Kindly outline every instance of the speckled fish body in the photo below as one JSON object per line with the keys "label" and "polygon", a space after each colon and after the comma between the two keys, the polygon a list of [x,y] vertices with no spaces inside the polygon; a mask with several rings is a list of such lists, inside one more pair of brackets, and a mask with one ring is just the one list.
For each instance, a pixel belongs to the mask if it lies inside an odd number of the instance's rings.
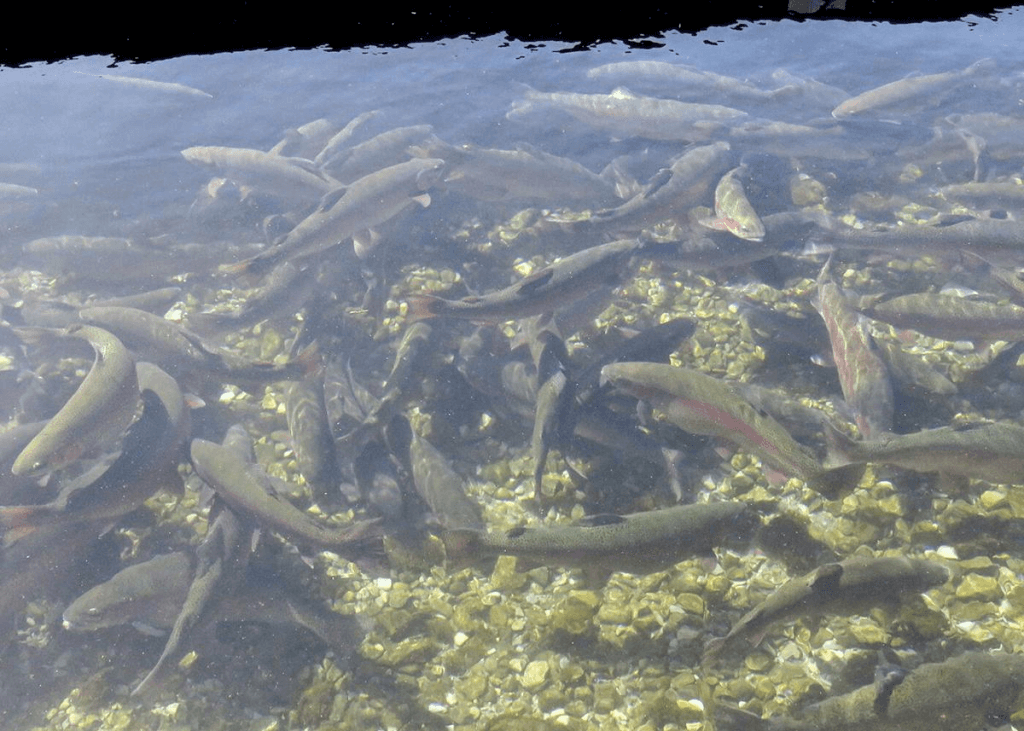
{"label": "speckled fish body", "polygon": [[475,531],[449,531],[445,537],[450,556],[456,554],[480,558],[504,554],[517,556],[534,563],[584,568],[594,577],[603,577],[615,570],[641,574],[664,569],[688,557],[706,555],[724,539],[732,535],[749,538],[757,521],[743,502],[716,503],[684,505],[627,515],[594,515],[583,524],[517,528],[503,533]]}
{"label": "speckled fish body", "polygon": [[1017,708],[1017,702],[1024,685],[1024,656],[1010,653],[968,652],[940,662],[923,664],[910,671],[899,685],[894,687],[883,715],[874,708],[878,690],[874,683],[841,696],[828,699],[804,709],[797,717],[772,719],[759,726],[767,731],[933,731],[939,729],[990,729],[992,719],[1008,719]]}
{"label": "speckled fish body", "polygon": [[544,201],[548,206],[577,201],[587,201],[590,205],[607,203],[615,199],[614,185],[577,162],[536,149],[523,147],[515,150],[482,148],[471,145],[452,146],[435,137],[416,153],[445,159],[450,167],[444,181],[446,189],[480,200],[492,201],[529,200]]}
{"label": "speckled fish body", "polygon": [[109,332],[97,327],[75,325],[66,333],[84,339],[94,348],[95,356],[92,368],[63,407],[29,443],[14,462],[11,472],[16,475],[37,475],[66,466],[90,449],[117,437],[125,430],[135,417],[140,398],[134,361],[122,342]]}
{"label": "speckled fish body", "polygon": [[807,615],[858,613],[875,606],[894,603],[907,594],[925,591],[948,580],[949,572],[943,565],[928,560],[899,557],[855,557],[836,563],[826,564],[799,578],[791,580],[777,589],[762,602],[739,620],[725,637],[710,643],[705,654],[705,661],[714,657],[725,647],[742,638],[756,638],[776,623]]}
{"label": "speckled fish body", "polygon": [[731,97],[748,102],[765,100],[771,97],[772,93],[730,76],[726,76],[687,65],[648,60],[607,63],[587,71],[588,78],[598,78],[611,77],[625,79],[655,79],[672,84],[673,88],[683,87],[715,95],[716,99],[722,96]]}
{"label": "speckled fish body", "polygon": [[864,114],[875,114],[924,99],[937,99],[941,95],[950,91],[960,84],[964,83],[974,75],[993,66],[992,59],[983,59],[963,70],[910,77],[889,83],[864,92],[842,102],[832,112],[833,118],[842,119]]}
{"label": "speckled fish body", "polygon": [[896,227],[867,229],[856,229],[822,215],[818,221],[820,227],[819,238],[822,243],[833,245],[839,249],[856,249],[882,251],[891,256],[934,255],[947,255],[959,258],[961,250],[967,249],[997,261],[1018,262],[1024,246],[1024,226],[1020,221],[989,218],[968,220],[944,225],[905,225]]}
{"label": "speckled fish body", "polygon": [[[360,179],[374,172],[405,161],[409,158],[409,147],[423,144],[432,137],[432,127],[428,125],[414,125],[395,128],[381,133],[356,145],[343,149],[332,140],[317,157],[317,162],[322,163],[325,170],[338,180],[347,184]],[[443,155],[430,155],[436,158],[443,158]]]}
{"label": "speckled fish body", "polygon": [[854,310],[837,284],[827,275],[828,263],[819,274],[816,306],[828,330],[835,364],[837,369],[844,399],[854,410],[858,427],[867,439],[892,431],[894,408],[894,400],[890,376],[860,315]]}
{"label": "speckled fish body", "polygon": [[424,438],[413,432],[409,448],[409,456],[415,488],[443,528],[464,528],[481,530],[485,527],[480,506],[466,494],[464,481],[460,475],[454,471],[445,456]]}
{"label": "speckled fish body", "polygon": [[715,218],[701,219],[700,224],[713,229],[727,231],[738,238],[754,242],[763,242],[766,233],[764,225],[747,197],[742,184],[736,175],[741,167],[732,170],[723,176],[716,187],[714,198]]}
{"label": "speckled fish body", "polygon": [[118,458],[99,474],[88,472],[64,485],[54,499],[45,504],[0,507],[0,527],[4,531],[3,544],[9,546],[44,525],[56,524],[65,526],[86,521],[114,521],[138,507],[160,488],[181,491],[181,480],[177,467],[184,443],[190,431],[190,411],[175,380],[152,364],[141,362],[135,365],[143,403],[142,414],[128,429]]}
{"label": "speckled fish body", "polygon": [[862,310],[868,316],[900,328],[913,330],[924,335],[953,341],[982,339],[989,340],[1018,340],[1024,338],[1024,307],[1011,304],[996,304],[953,294],[920,293],[899,296],[865,306]]}
{"label": "speckled fish body", "polygon": [[718,141],[711,144],[698,146],[688,150],[673,161],[669,167],[661,171],[644,191],[617,207],[594,212],[590,219],[580,222],[577,226],[584,230],[591,230],[595,226],[614,231],[632,231],[642,229],[668,218],[686,218],[680,214],[687,204],[694,204],[710,183],[728,164],[730,146],[728,142]]}
{"label": "speckled fish body", "polygon": [[335,450],[335,444],[325,405],[323,379],[322,373],[316,373],[304,380],[291,382],[287,387],[285,401],[287,423],[299,471],[309,486],[315,500],[324,505],[338,500],[341,474]]}
{"label": "speckled fish body", "polygon": [[278,313],[298,311],[310,297],[316,284],[316,266],[301,268],[289,262],[285,262],[271,270],[258,290],[246,298],[244,304],[230,311],[197,313],[189,318],[189,326],[205,334],[238,331],[251,326]]}
{"label": "speckled fish body", "polygon": [[170,628],[179,613],[191,582],[194,561],[186,551],[159,555],[146,561],[126,567],[109,579],[87,591],[68,605],[63,614],[63,627],[72,631],[94,631],[137,621],[154,628]]}
{"label": "speckled fish body", "polygon": [[131,695],[140,696],[156,684],[168,667],[186,653],[187,645],[197,627],[207,621],[223,596],[234,594],[238,586],[243,582],[251,548],[253,526],[248,519],[237,515],[229,509],[220,509],[204,539],[196,549],[196,565],[181,607],[161,655],[152,669],[134,689]]}
{"label": "speckled fish body", "polygon": [[281,364],[247,362],[227,352],[209,349],[199,336],[183,327],[162,317],[131,308],[117,307],[91,307],[80,310],[79,316],[82,320],[110,330],[130,349],[140,357],[153,362],[176,377],[187,376],[199,376],[239,385],[301,379],[310,369],[309,363],[301,362],[301,358]]}
{"label": "speckled fish body", "polygon": [[985,423],[956,427],[948,426],[902,435],[891,435],[882,439],[866,441],[846,440],[834,433],[829,435],[843,460],[849,461],[891,465],[921,472],[936,472],[986,480],[994,483],[1024,484],[1024,427],[1003,423]]}
{"label": "speckled fish body", "polygon": [[181,151],[182,156],[191,163],[213,167],[223,176],[242,184],[251,186],[261,192],[288,200],[314,201],[339,186],[338,182],[325,176],[314,168],[310,161],[297,158],[291,158],[253,149],[210,146],[196,146]]}
{"label": "speckled fish body", "polygon": [[641,243],[634,239],[625,239],[595,246],[565,257],[533,273],[514,285],[485,295],[467,297],[460,300],[449,300],[429,295],[408,295],[409,320],[414,321],[432,317],[441,317],[465,319],[477,322],[500,322],[548,312],[590,294],[596,287],[617,283],[624,274],[628,261],[640,249]]}
{"label": "speckled fish body", "polygon": [[445,167],[444,161],[436,158],[416,158],[369,174],[324,199],[320,208],[304,219],[277,244],[243,264],[242,270],[252,272],[266,271],[283,261],[312,256],[338,244],[356,234],[388,221],[408,206],[417,203],[428,206],[431,198],[424,192],[439,182]]}
{"label": "speckled fish body", "polygon": [[343,553],[357,553],[375,533],[376,521],[365,521],[342,527],[330,527],[319,524],[275,492],[269,476],[257,465],[252,465],[231,450],[214,443],[195,438],[191,444],[192,463],[200,477],[208,484],[236,511],[252,516],[262,525],[279,532],[292,540]]}
{"label": "speckled fish body", "polygon": [[583,123],[617,136],[672,141],[676,140],[695,141],[707,139],[726,122],[747,115],[739,110],[715,104],[693,103],[635,95],[622,87],[608,94],[586,94],[563,92],[544,93],[530,89],[526,93],[526,101],[516,104],[508,114],[508,118],[515,118],[535,107],[551,107],[564,111]]}
{"label": "speckled fish body", "polygon": [[950,396],[958,392],[957,386],[938,370],[936,366],[918,355],[908,352],[895,342],[885,339],[877,339],[874,344],[878,347],[878,353],[886,365],[895,382],[901,384],[906,388],[918,389],[931,393],[944,396]]}
{"label": "speckled fish body", "polygon": [[807,450],[796,442],[782,426],[769,416],[758,411],[729,384],[695,370],[664,364],[626,362],[607,365],[602,370],[602,380],[650,403],[665,414],[670,421],[688,432],[723,438],[735,444],[742,450],[755,454],[783,473],[807,480],[821,471],[820,466]]}

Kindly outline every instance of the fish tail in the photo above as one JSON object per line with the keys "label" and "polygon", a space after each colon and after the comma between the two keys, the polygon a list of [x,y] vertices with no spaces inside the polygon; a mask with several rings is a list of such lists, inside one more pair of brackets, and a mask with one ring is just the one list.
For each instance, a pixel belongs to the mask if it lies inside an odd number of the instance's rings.
{"label": "fish tail", "polygon": [[303,378],[309,377],[317,373],[323,366],[322,356],[318,344],[315,340],[298,353],[293,362],[299,365]]}
{"label": "fish tail", "polygon": [[406,299],[408,310],[406,318],[407,324],[411,324],[421,320],[437,317],[441,314],[441,309],[443,306],[443,299],[431,295],[415,294],[407,295]]}
{"label": "fish tail", "polygon": [[2,548],[9,548],[20,540],[33,533],[39,527],[35,519],[39,512],[38,506],[7,506],[0,508],[0,534],[2,534]]}
{"label": "fish tail", "polygon": [[856,461],[851,455],[855,442],[849,436],[827,423],[823,431],[826,443],[827,454],[825,465],[828,469],[846,466]]}

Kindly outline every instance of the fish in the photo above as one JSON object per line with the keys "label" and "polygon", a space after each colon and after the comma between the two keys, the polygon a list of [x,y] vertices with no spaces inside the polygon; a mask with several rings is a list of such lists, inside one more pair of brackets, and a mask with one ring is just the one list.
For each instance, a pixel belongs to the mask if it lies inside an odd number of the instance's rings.
{"label": "fish", "polygon": [[258,290],[246,298],[244,304],[227,311],[214,311],[197,313],[189,317],[188,325],[200,334],[215,334],[238,331],[281,313],[286,313],[290,316],[309,300],[316,287],[318,266],[301,268],[287,261],[271,270]]}
{"label": "fish", "polygon": [[408,321],[413,322],[435,317],[466,319],[475,322],[497,323],[549,312],[559,307],[588,295],[596,288],[615,284],[623,278],[628,261],[641,250],[641,243],[635,239],[624,239],[591,247],[562,258],[547,266],[534,272],[519,282],[504,289],[479,296],[472,296],[457,300],[449,300],[431,295],[419,294],[405,295],[408,306]]}
{"label": "fish", "polygon": [[946,199],[966,202],[976,206],[1018,208],[1024,204],[1024,183],[1013,181],[1002,182],[974,182],[946,185],[939,188],[938,193]]}
{"label": "fish", "polygon": [[153,668],[132,691],[133,696],[143,695],[157,684],[165,671],[185,653],[187,645],[197,627],[208,620],[222,596],[233,594],[243,581],[250,554],[254,526],[249,518],[236,515],[231,509],[215,504],[213,510],[216,514],[205,537],[196,549],[196,563],[185,597],[162,652]]}
{"label": "fish", "polygon": [[108,466],[101,463],[99,471],[91,470],[63,485],[55,498],[44,504],[0,507],[0,526],[3,530],[3,544],[6,548],[45,525],[69,525],[73,523],[105,521],[108,527],[133,510],[161,488],[180,493],[183,486],[177,468],[191,426],[190,411],[175,380],[151,363],[139,362],[136,367],[143,406],[141,415],[128,429],[117,458]]}
{"label": "fish", "polygon": [[941,96],[950,92],[979,73],[990,71],[995,65],[993,59],[982,59],[961,70],[928,75],[912,76],[880,86],[843,101],[832,112],[832,116],[837,119],[847,119],[860,115],[884,113],[888,111],[894,111],[909,104],[936,103]]}
{"label": "fish", "polygon": [[110,74],[89,74],[79,71],[74,71],[76,73],[110,81],[130,87],[150,91],[154,91],[197,98],[213,98],[213,94],[179,83],[162,81],[138,77]]}
{"label": "fish", "polygon": [[524,145],[515,150],[481,148],[471,145],[453,146],[436,139],[414,153],[444,159],[449,166],[444,181],[446,189],[480,200],[491,201],[541,201],[548,206],[584,201],[592,205],[608,203],[616,199],[614,184],[603,176],[596,174],[577,162]]}
{"label": "fish", "polygon": [[835,425],[834,420],[824,411],[805,404],[795,396],[780,388],[772,388],[750,383],[736,383],[735,387],[740,395],[747,400],[756,408],[769,414],[789,431],[791,435],[799,439],[813,439],[820,436],[828,425]]}
{"label": "fish", "polygon": [[893,431],[894,399],[889,373],[861,316],[850,303],[841,289],[831,278],[829,271],[831,260],[820,271],[817,282],[817,297],[814,303],[828,329],[834,362],[837,369],[844,399],[854,411],[858,428],[866,438],[873,438]]}
{"label": "fish", "polygon": [[575,383],[568,374],[569,364],[565,345],[559,337],[549,331],[543,331],[541,335],[542,348],[537,367],[538,384],[530,453],[534,461],[534,500],[542,501],[542,479],[550,449],[563,447],[571,436],[574,430]]}
{"label": "fish", "polygon": [[242,386],[300,379],[312,372],[319,363],[315,348],[309,349],[295,359],[282,364],[250,362],[226,351],[211,349],[199,336],[180,325],[164,318],[141,310],[121,307],[89,307],[79,310],[79,319],[109,330],[141,358],[155,363],[177,378],[198,377]]}
{"label": "fish", "polygon": [[922,293],[902,295],[873,301],[869,299],[858,304],[858,309],[867,316],[902,329],[913,330],[926,336],[955,341],[963,340],[982,341],[1005,340],[1011,341],[1024,339],[1024,307],[1008,303],[1000,304],[955,294],[931,293]]}
{"label": "fish", "polygon": [[276,531],[296,542],[334,551],[340,555],[359,556],[379,537],[377,520],[359,521],[346,526],[330,526],[319,523],[278,494],[271,479],[259,465],[252,465],[229,449],[202,439],[193,439],[190,448],[192,463],[200,477],[238,513],[254,517],[262,526]]}
{"label": "fish", "polygon": [[608,63],[589,69],[586,75],[590,78],[606,78],[604,77],[653,79],[669,83],[675,88],[686,88],[704,94],[713,94],[715,98],[728,97],[738,102],[764,102],[772,97],[772,92],[762,89],[734,77],[719,74],[692,66],[659,61],[647,60]]}
{"label": "fish", "polygon": [[726,167],[730,146],[728,142],[719,141],[710,144],[693,147],[676,158],[669,167],[661,170],[642,192],[617,207],[596,211],[590,217],[570,226],[575,229],[592,232],[595,228],[618,232],[642,230],[664,219],[679,218],[680,212],[688,203],[696,201],[710,181]]}
{"label": "fish", "polygon": [[106,330],[88,325],[74,325],[64,331],[64,335],[84,339],[92,346],[95,356],[92,367],[71,397],[19,454],[11,469],[15,476],[35,476],[67,466],[89,450],[121,435],[136,416],[140,399],[135,363],[127,349],[118,338]]}
{"label": "fish", "polygon": [[738,502],[682,505],[626,515],[601,514],[590,516],[577,524],[542,527],[519,527],[506,532],[458,529],[445,531],[442,535],[450,560],[480,559],[502,555],[511,555],[543,565],[563,566],[584,569],[590,584],[601,585],[613,571],[644,574],[665,569],[686,558],[707,555],[727,537],[750,538],[759,520],[746,504]]}
{"label": "fish", "polygon": [[341,243],[345,240],[388,221],[412,204],[427,207],[431,201],[428,190],[439,183],[445,168],[445,161],[433,158],[416,158],[371,173],[324,196],[318,209],[305,218],[278,242],[259,254],[227,269],[234,273],[262,273],[287,260],[307,259]]}
{"label": "fish", "polygon": [[696,329],[696,321],[687,318],[679,317],[662,323],[632,335],[620,344],[600,352],[595,359],[572,376],[573,386],[578,402],[585,403],[595,398],[597,392],[601,391],[600,380],[601,369],[609,363],[621,361],[639,361],[664,362],[668,360],[672,352],[678,349],[683,341],[691,337]]}
{"label": "fish", "polygon": [[898,344],[887,339],[875,339],[879,355],[885,363],[890,374],[906,388],[917,389],[941,396],[951,396],[958,392],[957,386],[933,365],[920,356],[907,352]]}
{"label": "fish", "polygon": [[972,218],[934,225],[924,224],[855,229],[823,214],[814,216],[816,242],[841,250],[854,249],[881,251],[892,257],[911,257],[917,255],[942,256],[959,258],[962,250],[967,249],[994,261],[1015,263],[1019,260],[1024,243],[1024,226],[1020,221],[989,218],[984,219]]}
{"label": "fish", "polygon": [[715,189],[714,200],[715,217],[702,219],[698,223],[712,229],[728,231],[738,238],[754,242],[763,242],[766,233],[764,225],[747,197],[742,184],[736,174],[744,169],[740,166],[730,171],[722,177]]}
{"label": "fish", "polygon": [[260,244],[225,242],[215,246],[196,243],[159,243],[149,240],[114,237],[68,235],[35,239],[23,245],[23,262],[33,268],[64,277],[70,281],[122,285],[127,281],[147,279],[151,281],[192,272],[205,272],[225,261],[254,255],[263,248]]}
{"label": "fish", "polygon": [[314,499],[321,505],[332,505],[340,499],[339,487],[342,477],[335,449],[335,444],[325,405],[323,375],[321,370],[301,381],[293,381],[288,384],[285,394],[286,418],[299,472],[309,486]]}
{"label": "fish", "polygon": [[808,486],[827,495],[836,495],[853,488],[859,481],[863,469],[826,469],[775,420],[749,403],[730,384],[698,371],[666,364],[622,362],[606,365],[601,372],[602,381],[645,401],[663,412],[668,420],[686,431],[693,433],[719,437],[731,442],[742,450],[756,455],[773,468],[788,476],[794,476],[805,481]]}
{"label": "fish", "polygon": [[860,613],[875,606],[897,603],[904,595],[923,592],[947,582],[951,574],[946,567],[934,561],[894,556],[880,557],[862,557],[858,556],[818,567],[805,575],[785,583],[740,619],[725,636],[708,642],[702,661],[706,666],[740,639],[753,638],[756,643],[775,624],[808,615]]}
{"label": "fish", "polygon": [[39,494],[37,481],[29,477],[15,477],[10,470],[17,457],[46,424],[46,419],[7,426],[0,434],[0,504],[12,505],[22,502],[32,502],[32,496]]}
{"label": "fish", "polygon": [[413,431],[409,445],[408,456],[415,489],[434,515],[443,530],[465,529],[482,530],[485,526],[479,504],[467,495],[463,478],[454,470],[446,457],[426,439]]}
{"label": "fish", "polygon": [[[379,134],[354,146],[343,148],[340,142],[332,139],[316,157],[315,162],[334,178],[344,183],[348,184],[387,167],[399,164],[410,158],[410,148],[431,144],[433,127],[425,124],[394,128]],[[432,154],[427,157],[444,159],[444,155]]]}
{"label": "fish", "polygon": [[62,625],[67,630],[77,632],[90,632],[131,623],[145,631],[154,632],[172,627],[187,594],[194,568],[194,558],[189,552],[179,551],[155,556],[149,560],[126,567],[104,582],[90,589],[71,602],[65,609],[62,616]]}
{"label": "fish", "polygon": [[854,441],[833,430],[826,431],[830,449],[829,464],[869,463],[890,465],[919,472],[936,472],[944,474],[984,480],[1001,484],[1024,484],[1024,427],[1013,424],[995,422],[941,427],[900,435],[889,435],[878,440]]}
{"label": "fish", "polygon": [[552,108],[565,112],[587,125],[621,138],[635,137],[666,141],[701,141],[709,139],[722,130],[725,123],[746,116],[746,112],[717,104],[694,103],[636,95],[621,86],[608,94],[587,94],[564,92],[546,93],[527,88],[524,101],[516,102],[506,116],[510,119],[515,119],[537,108]]}
{"label": "fish", "polygon": [[[196,558],[188,552],[179,551],[155,556],[149,560],[127,566],[107,580],[93,587],[73,600],[63,611],[62,623],[65,630],[78,633],[93,632],[129,624],[144,634],[161,635],[171,630],[185,603],[195,570]],[[241,621],[280,625],[297,625],[315,634],[337,653],[350,652],[358,643],[360,622],[352,617],[335,612],[282,586],[281,576],[264,576],[270,572],[250,569],[243,583],[234,594],[223,596],[199,628],[223,621]]]}
{"label": "fish", "polygon": [[874,682],[845,694],[816,703],[789,717],[761,718],[721,706],[720,728],[730,727],[763,731],[814,731],[827,728],[833,731],[934,731],[938,729],[978,729],[1008,726],[1011,714],[1017,709],[1018,696],[1024,688],[1024,656],[1006,652],[971,651],[937,662],[924,663],[909,671],[900,683],[894,686],[883,714],[875,707],[879,691],[878,683]]}
{"label": "fish", "polygon": [[190,163],[214,168],[219,174],[240,184],[250,186],[262,193],[289,201],[303,203],[315,201],[339,187],[340,183],[319,171],[310,161],[299,158],[291,158],[253,149],[211,146],[194,146],[181,151],[181,155]]}
{"label": "fish", "polygon": [[83,522],[67,526],[47,526],[29,538],[15,550],[5,551],[0,556],[2,567],[0,574],[0,652],[5,651],[16,635],[16,630],[23,626],[26,604],[43,597],[60,597],[67,594],[90,570],[90,564],[98,558],[94,549],[100,526],[94,523]]}
{"label": "fish", "polygon": [[35,188],[18,184],[4,182],[0,182],[0,200],[4,201],[8,201],[34,197],[38,195],[39,191]]}

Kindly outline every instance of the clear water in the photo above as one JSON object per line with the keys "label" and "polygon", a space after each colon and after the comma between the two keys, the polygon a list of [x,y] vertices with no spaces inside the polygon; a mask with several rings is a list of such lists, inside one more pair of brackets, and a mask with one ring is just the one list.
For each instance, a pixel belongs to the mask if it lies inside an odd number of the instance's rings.
{"label": "clear water", "polygon": [[[621,155],[642,183],[686,147],[685,143],[616,138],[556,112],[508,120],[505,113],[529,89],[599,94],[621,85],[638,94],[714,103],[716,98],[679,96],[664,80],[589,78],[586,71],[604,63],[650,60],[686,64],[774,89],[776,69],[856,94],[904,77],[962,70],[982,58],[996,59],[982,89],[942,95],[902,114],[900,131],[923,143],[946,115],[993,111],[1024,123],[1024,17],[1018,8],[987,18],[903,26],[840,22],[759,22],[664,38],[662,47],[637,51],[616,43],[568,54],[558,43],[524,44],[497,37],[346,51],[252,51],[112,67],[108,58],[90,57],[0,71],[0,101],[6,132],[0,140],[0,182],[33,187],[38,193],[0,199],[0,247],[9,302],[40,293],[73,301],[130,292],[175,280],[190,297],[186,311],[226,301],[253,285],[184,262],[178,277],[126,267],[101,281],[75,279],[76,260],[38,262],[22,255],[23,244],[48,235],[158,236],[216,246],[228,244],[188,223],[190,207],[211,173],[184,160],[180,150],[201,144],[270,150],[288,130],[322,117],[340,126],[362,112],[379,110],[352,142],[401,125],[428,124],[445,142],[508,149],[524,143],[599,171]],[[125,627],[78,636],[59,629],[66,586],[5,586],[31,602],[16,612],[11,644],[0,658],[0,726],[7,728],[482,728],[500,718],[535,719],[536,728],[635,728],[670,723],[702,729],[694,646],[723,630],[786,574],[775,559],[749,561],[732,552],[721,559],[742,589],[735,607],[705,583],[679,589],[707,569],[695,559],[654,585],[619,576],[597,594],[602,605],[629,607],[628,620],[591,618],[591,632],[545,632],[543,619],[566,611],[567,592],[582,588],[573,572],[533,573],[523,587],[477,568],[456,576],[379,565],[365,570],[326,557],[314,561],[316,580],[344,613],[367,613],[371,634],[360,653],[370,664],[341,677],[316,643],[297,644],[258,634],[219,645],[191,671],[144,701],[126,695],[159,654],[161,643]],[[388,282],[406,295],[409,272],[418,267],[453,270],[474,286],[492,288],[513,280],[511,267],[534,255],[548,260],[569,251],[541,239],[501,248],[460,268],[461,228],[475,246],[527,204],[477,204],[435,191],[433,205],[390,232]],[[779,155],[778,170],[808,173],[836,191],[833,213],[857,212],[851,196],[858,190],[928,205],[931,187],[964,180],[972,167],[965,152],[947,166],[933,159],[892,161],[885,145],[877,158],[853,162]],[[520,505],[531,492],[528,441],[491,436],[486,449],[471,442],[445,450],[497,529],[536,519]],[[889,495],[875,483],[858,504],[811,507],[809,525],[843,556],[850,543],[827,537],[839,525],[875,550],[920,552],[960,541],[964,558],[978,559],[985,551],[946,532],[938,502],[915,515],[937,526],[937,535],[908,542],[902,514],[864,507]],[[773,670],[738,659],[718,673],[726,681],[769,677],[781,690],[763,703],[772,714],[785,712],[786,699],[807,689],[770,674],[799,657],[806,677],[842,688],[843,653],[878,647],[851,630],[805,653],[806,635],[786,630],[762,653]],[[203,512],[193,497],[162,513],[154,504],[117,527],[114,543],[92,573],[105,579],[117,566],[200,540],[170,517]],[[1019,618],[962,606],[943,604],[953,643],[988,649],[1024,637]],[[266,446],[260,460],[289,460],[279,385],[239,407],[239,416]],[[337,357],[356,359],[358,376],[377,392],[387,373],[402,320],[386,309],[391,329]],[[1011,379],[985,385],[967,413],[1020,423],[1019,386]],[[643,284],[625,285],[622,310],[640,306],[644,286],[652,298],[637,324],[652,324],[673,276],[644,269]],[[1022,561],[1010,535],[976,576],[1000,578],[997,602],[1019,580]],[[708,271],[713,287],[680,280],[726,306],[759,280],[757,274]],[[817,261],[795,265],[782,296],[807,310]],[[838,401],[837,385],[824,376],[771,377],[796,392]],[[7,371],[53,373],[45,355],[25,355],[4,337]],[[992,175],[1020,175],[1024,147],[1013,151],[1013,132],[1000,144]],[[219,341],[258,354],[276,354],[263,331],[244,331]],[[101,76],[114,75],[187,85],[209,97],[131,85]],[[25,379],[3,379],[4,418],[15,418]],[[830,109],[787,110],[784,121],[821,124]],[[917,285],[960,284],[932,261]],[[741,495],[713,470],[696,491]],[[427,651],[373,666],[383,656],[426,637]],[[921,163],[922,187],[899,187],[901,166]],[[232,230],[233,244],[258,242],[263,234],[253,222]],[[245,653],[259,644],[295,659],[275,663],[259,652],[248,668]],[[567,498],[544,517],[554,521],[580,517]],[[350,280],[338,298],[356,310],[363,293]],[[705,618],[673,602],[679,593],[708,607]],[[412,594],[399,615],[388,602],[398,586]],[[690,355],[688,363],[724,376],[726,366]],[[941,659],[940,639],[919,645],[927,659]],[[985,492],[1001,508],[1018,487]],[[893,477],[908,517],[912,490]],[[859,143],[882,129],[850,127]],[[285,313],[282,336],[290,339],[297,323]],[[857,255],[850,267],[870,270],[869,254]],[[887,285],[869,278],[859,283],[871,291]],[[448,616],[439,607],[477,606]],[[947,404],[935,412],[951,417],[960,407]],[[939,426],[931,414],[919,426]],[[220,438],[207,422],[205,438]],[[979,506],[976,489],[965,500]],[[297,505],[310,502],[296,489]]]}

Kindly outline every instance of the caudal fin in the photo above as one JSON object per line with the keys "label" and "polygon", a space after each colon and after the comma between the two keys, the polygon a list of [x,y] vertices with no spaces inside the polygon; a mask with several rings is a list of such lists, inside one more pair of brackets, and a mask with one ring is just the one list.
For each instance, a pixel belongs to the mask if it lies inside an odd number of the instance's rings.
{"label": "caudal fin", "polygon": [[421,294],[406,295],[406,300],[408,308],[406,319],[408,325],[418,321],[438,317],[441,313],[441,309],[443,306],[444,300],[436,296]]}

